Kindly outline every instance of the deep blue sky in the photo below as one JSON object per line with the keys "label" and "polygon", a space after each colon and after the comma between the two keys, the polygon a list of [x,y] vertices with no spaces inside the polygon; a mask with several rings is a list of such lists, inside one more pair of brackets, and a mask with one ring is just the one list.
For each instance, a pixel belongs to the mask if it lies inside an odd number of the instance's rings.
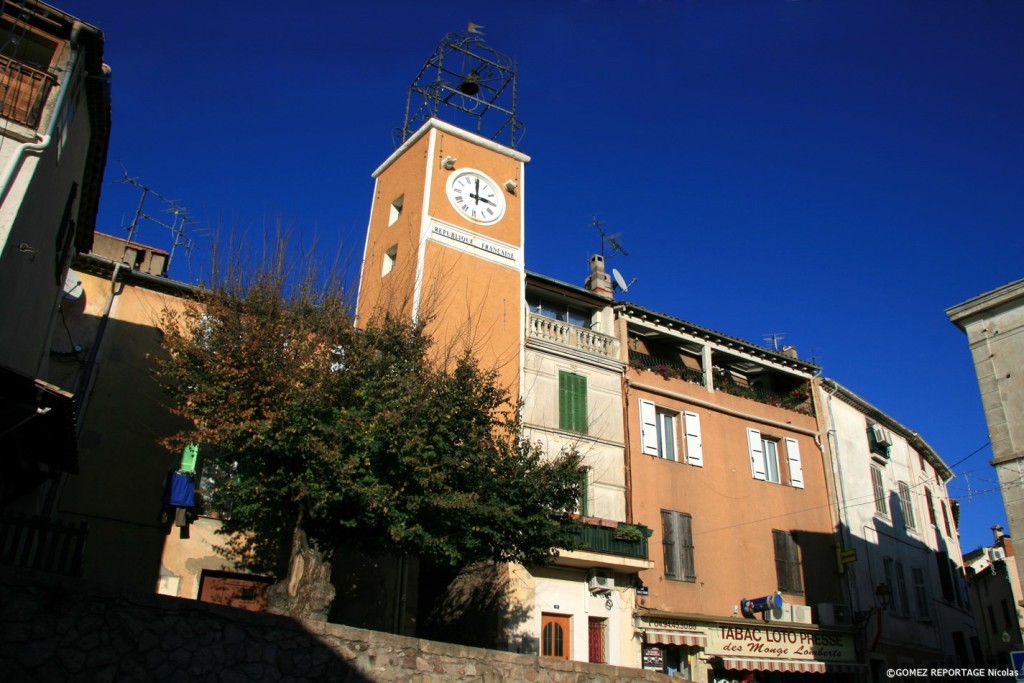
{"label": "deep blue sky", "polygon": [[[432,2],[139,2],[66,0],[58,6],[104,30],[113,79],[113,132],[101,203],[100,230],[117,234],[132,219],[140,192],[116,181],[127,173],[190,210],[197,249],[190,264],[179,254],[171,274],[193,280],[207,270],[207,231],[234,229],[256,237],[279,220],[332,252],[339,243],[360,256],[372,191],[371,171],[393,150],[391,132],[402,123],[408,86],[443,36],[472,22],[484,25],[488,45],[518,60],[520,116],[527,126],[519,147],[534,158],[527,168],[527,268],[582,285],[589,255],[601,247],[590,217],[596,215],[630,252],[609,263],[638,281],[627,297],[636,303],[760,344],[774,332],[842,383],[922,435],[951,466],[986,444],[988,437],[966,339],[944,316],[944,308],[1024,276],[1024,4],[1019,0],[780,0]],[[1006,522],[987,446],[959,465],[949,491],[961,501],[963,550],[990,542],[989,526]],[[137,238],[166,246],[166,231],[149,223]]]}

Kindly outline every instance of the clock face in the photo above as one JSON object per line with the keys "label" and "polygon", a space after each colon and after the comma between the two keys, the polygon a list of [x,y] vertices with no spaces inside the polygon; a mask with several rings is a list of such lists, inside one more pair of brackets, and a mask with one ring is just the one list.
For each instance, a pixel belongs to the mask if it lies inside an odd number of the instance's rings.
{"label": "clock face", "polygon": [[463,216],[476,223],[484,225],[493,224],[502,218],[505,210],[505,201],[504,196],[495,182],[481,172],[470,169],[462,169],[451,174],[447,182],[446,192],[450,202]]}

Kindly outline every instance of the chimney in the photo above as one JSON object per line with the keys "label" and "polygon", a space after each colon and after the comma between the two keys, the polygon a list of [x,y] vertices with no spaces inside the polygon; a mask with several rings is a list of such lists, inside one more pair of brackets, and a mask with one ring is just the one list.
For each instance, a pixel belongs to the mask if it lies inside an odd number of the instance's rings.
{"label": "chimney", "polygon": [[998,524],[991,527],[991,530],[993,534],[994,542],[997,546],[999,544],[1000,540],[1003,536],[1003,527]]}
{"label": "chimney", "polygon": [[585,288],[590,291],[601,296],[609,299],[613,299],[613,291],[611,278],[605,271],[604,256],[596,254],[590,257],[590,274],[586,280],[585,284]]}
{"label": "chimney", "polygon": [[794,359],[798,359],[798,355],[796,347],[791,345],[784,345],[781,351],[782,355]]}

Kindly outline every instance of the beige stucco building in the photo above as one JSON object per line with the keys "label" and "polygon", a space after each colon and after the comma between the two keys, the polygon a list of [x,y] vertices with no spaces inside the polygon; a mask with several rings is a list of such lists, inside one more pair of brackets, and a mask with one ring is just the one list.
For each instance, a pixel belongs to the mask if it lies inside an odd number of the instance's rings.
{"label": "beige stucco building", "polygon": [[0,450],[4,451],[0,509],[16,509],[32,514],[53,512],[55,483],[62,473],[76,470],[75,409],[71,396],[75,388],[56,384],[49,374],[54,355],[48,344],[53,331],[60,327],[59,309],[64,293],[66,271],[73,255],[91,246],[110,130],[109,68],[103,63],[103,34],[97,29],[45,3],[5,3],[0,9],[0,148],[0,311],[0,437]]}
{"label": "beige stucco building", "polygon": [[[998,476],[1011,536],[1019,538],[1024,530],[1024,488],[1020,483],[1024,474],[1024,374],[1020,371],[1024,364],[1024,278],[982,294],[948,309],[946,313],[950,320],[966,334],[978,381],[993,454],[992,464]],[[1018,566],[1019,580],[1024,584],[1024,566]]]}
{"label": "beige stucco building", "polygon": [[972,609],[975,615],[985,664],[990,667],[1004,669],[1013,665],[1009,653],[1024,649],[1024,611],[1019,603],[1024,598],[1018,572],[1018,563],[1012,539],[1004,534],[1001,526],[997,525],[992,528],[994,538],[992,545],[978,548],[963,555],[968,578]]}

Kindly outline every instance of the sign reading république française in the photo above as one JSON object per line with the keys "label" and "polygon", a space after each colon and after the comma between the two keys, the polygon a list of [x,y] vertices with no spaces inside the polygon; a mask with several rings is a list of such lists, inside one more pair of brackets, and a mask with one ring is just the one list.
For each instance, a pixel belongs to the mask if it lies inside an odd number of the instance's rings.
{"label": "sign reading r\u00e9publique fran\u00e7aise", "polygon": [[435,219],[431,221],[431,230],[430,237],[433,241],[453,247],[463,249],[470,248],[475,255],[499,262],[509,262],[516,263],[519,259],[519,251],[516,247],[472,233]]}
{"label": "sign reading r\u00e9publique fran\u00e7aise", "polygon": [[769,658],[801,659],[823,661],[853,661],[856,655],[852,634],[821,631],[809,631],[769,628],[761,626],[737,624],[736,626],[718,626],[707,629],[707,643],[705,651],[709,655]]}

